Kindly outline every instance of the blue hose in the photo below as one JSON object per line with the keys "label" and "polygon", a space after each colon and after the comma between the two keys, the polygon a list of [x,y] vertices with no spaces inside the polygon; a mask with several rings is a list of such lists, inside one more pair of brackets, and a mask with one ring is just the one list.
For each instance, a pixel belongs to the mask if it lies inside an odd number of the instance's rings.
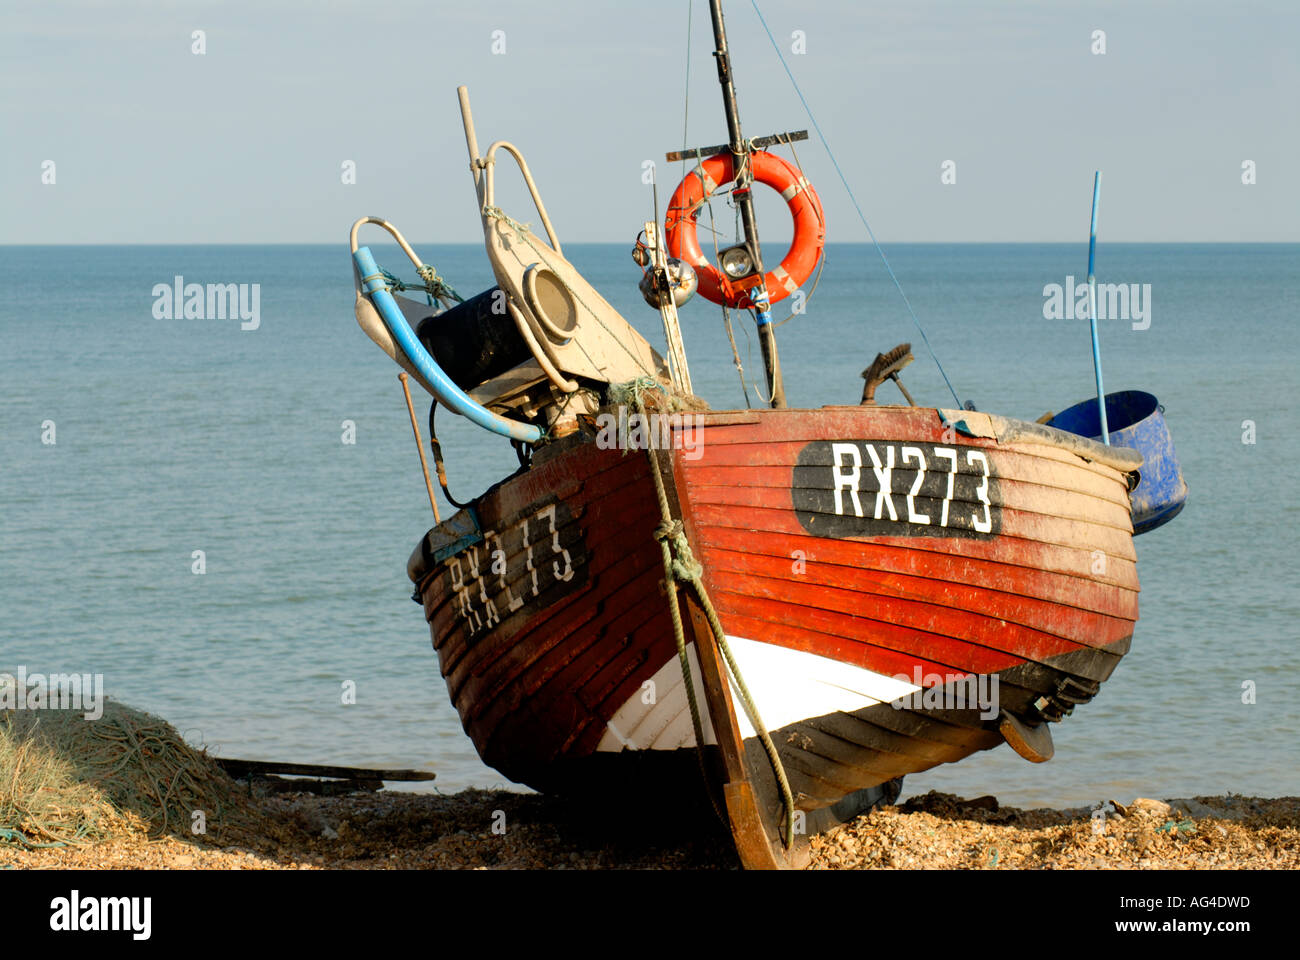
{"label": "blue hose", "polygon": [[392,295],[368,247],[361,247],[352,254],[359,271],[363,288],[377,309],[397,344],[415,368],[433,389],[436,399],[444,406],[487,430],[509,438],[527,443],[535,443],[542,438],[542,430],[536,426],[495,414],[471,398],[451,380],[418,339]]}

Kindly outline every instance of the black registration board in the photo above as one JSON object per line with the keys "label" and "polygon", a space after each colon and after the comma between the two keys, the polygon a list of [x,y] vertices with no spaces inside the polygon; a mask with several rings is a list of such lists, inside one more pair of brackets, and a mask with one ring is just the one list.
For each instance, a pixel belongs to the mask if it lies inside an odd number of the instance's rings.
{"label": "black registration board", "polygon": [[792,496],[799,523],[812,534],[831,537],[894,536],[958,537],[984,539],[999,535],[1001,527],[1001,500],[992,460],[986,448],[916,442],[848,440],[810,442],[800,452],[793,473]]}
{"label": "black registration board", "polygon": [[581,529],[565,501],[556,500],[532,510],[512,525],[500,531],[486,530],[480,543],[469,546],[443,562],[448,587],[453,594],[453,602],[471,642],[509,622],[516,626],[530,615],[545,608],[587,583],[587,553]]}

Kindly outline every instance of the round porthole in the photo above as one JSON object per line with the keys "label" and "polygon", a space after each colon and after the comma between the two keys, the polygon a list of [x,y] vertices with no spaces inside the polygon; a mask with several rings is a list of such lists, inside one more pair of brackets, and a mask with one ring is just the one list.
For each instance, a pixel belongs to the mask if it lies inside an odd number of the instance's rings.
{"label": "round porthole", "polygon": [[572,293],[563,283],[558,275],[544,264],[534,263],[528,267],[523,276],[523,286],[528,307],[541,326],[546,336],[559,346],[568,343],[577,327],[578,319],[578,305]]}

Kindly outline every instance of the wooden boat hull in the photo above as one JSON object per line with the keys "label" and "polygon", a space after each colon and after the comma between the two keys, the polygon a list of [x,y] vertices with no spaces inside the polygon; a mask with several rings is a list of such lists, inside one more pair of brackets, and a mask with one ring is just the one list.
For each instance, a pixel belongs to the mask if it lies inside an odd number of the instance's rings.
{"label": "wooden boat hull", "polygon": [[[585,433],[548,445],[527,469],[495,486],[474,503],[479,540],[463,516],[428,533],[409,565],[453,703],[483,760],[510,778],[547,792],[589,791],[620,782],[644,794],[701,795],[695,734],[671,620],[658,529],[662,519],[652,469],[663,477],[672,518],[679,519],[733,656],[777,753],[799,812],[801,836],[852,815],[898,778],[1008,741],[1031,760],[1051,755],[1047,725],[1092,697],[1128,649],[1138,612],[1136,564],[1128,499],[1135,458],[1047,428],[961,411],[871,406],[695,414],[659,432],[660,450],[611,448]],[[776,839],[784,811],[773,768],[729,681],[699,602],[680,603],[710,772],[719,779],[738,844],[755,829],[737,822],[758,817],[777,863],[798,860]],[[764,855],[742,849],[742,860],[758,866]]]}

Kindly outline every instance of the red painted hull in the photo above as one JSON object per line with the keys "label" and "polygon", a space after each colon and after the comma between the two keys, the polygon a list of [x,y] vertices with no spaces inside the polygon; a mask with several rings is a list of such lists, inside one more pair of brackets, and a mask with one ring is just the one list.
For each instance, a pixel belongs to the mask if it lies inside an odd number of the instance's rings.
{"label": "red painted hull", "polygon": [[[1000,713],[1036,728],[1090,698],[1126,652],[1137,616],[1137,578],[1124,465],[1082,455],[1054,431],[963,413],[972,437],[948,428],[935,410],[894,406],[704,413],[695,434],[677,428],[672,451],[603,449],[589,436],[573,436],[540,452],[529,470],[496,486],[474,504],[484,541],[457,549],[445,531],[431,530],[410,565],[451,697],[483,760],[510,778],[543,790],[590,789],[618,776],[632,777],[639,789],[691,790],[699,782],[655,530],[661,518],[650,466],[656,458],[723,628],[754,668],[811,672],[754,692],[800,808],[812,816],[867,788],[1001,743]],[[998,678],[996,710],[914,700],[899,710],[894,695],[920,687],[938,694],[963,678]],[[751,728],[744,744],[766,818],[776,803],[772,775]]]}

